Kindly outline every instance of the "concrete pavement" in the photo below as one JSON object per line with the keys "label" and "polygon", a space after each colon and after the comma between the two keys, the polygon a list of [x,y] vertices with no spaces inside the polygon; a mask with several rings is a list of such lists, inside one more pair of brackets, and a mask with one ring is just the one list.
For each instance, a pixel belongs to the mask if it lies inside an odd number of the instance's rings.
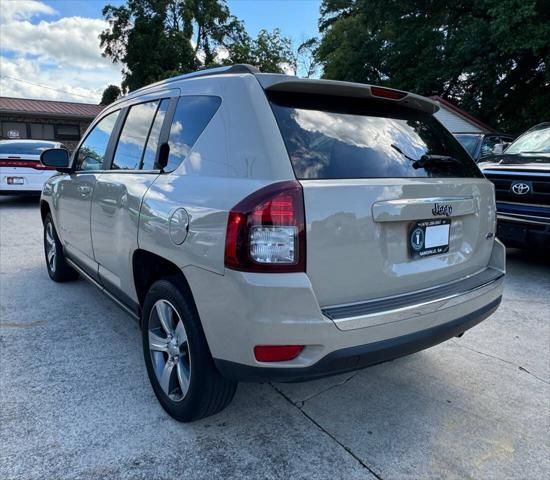
{"label": "concrete pavement", "polygon": [[550,262],[519,251],[509,251],[508,274],[503,304],[493,316],[463,336],[421,353],[358,372],[302,384],[241,384],[233,403],[221,414],[192,424],[178,424],[162,411],[149,385],[142,357],[138,324],[84,280],[62,285],[48,280],[42,251],[42,230],[37,201],[0,196],[0,479],[117,478],[286,478],[405,479],[426,478],[541,479],[550,477]]}

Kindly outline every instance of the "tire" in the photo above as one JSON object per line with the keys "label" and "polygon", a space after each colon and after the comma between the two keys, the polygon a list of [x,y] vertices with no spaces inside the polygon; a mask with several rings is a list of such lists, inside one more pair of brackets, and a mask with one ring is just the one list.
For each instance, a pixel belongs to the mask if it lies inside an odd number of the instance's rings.
{"label": "tire", "polygon": [[63,248],[58,236],[50,213],[48,213],[44,222],[44,248],[47,270],[51,279],[57,282],[64,282],[76,280],[78,278],[78,274],[73,268],[69,266],[64,255]]}
{"label": "tire", "polygon": [[236,391],[237,383],[222,376],[216,369],[205,338],[197,311],[189,295],[178,284],[178,277],[170,277],[155,282],[146,295],[142,312],[142,333],[144,357],[150,382],[160,403],[169,415],[180,422],[190,422],[218,413],[230,403]]}

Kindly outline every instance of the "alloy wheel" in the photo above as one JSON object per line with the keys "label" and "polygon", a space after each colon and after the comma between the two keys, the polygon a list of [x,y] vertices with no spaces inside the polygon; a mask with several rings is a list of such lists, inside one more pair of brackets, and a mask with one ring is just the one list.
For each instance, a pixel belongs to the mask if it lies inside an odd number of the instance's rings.
{"label": "alloy wheel", "polygon": [[180,401],[184,399],[189,388],[191,373],[191,359],[186,331],[181,318],[175,307],[168,300],[161,299],[156,302],[151,309],[148,326],[148,334],[149,348],[153,367],[157,379],[164,393],[173,401]]}
{"label": "alloy wheel", "polygon": [[53,231],[53,227],[51,222],[48,222],[46,228],[46,251],[47,261],[50,269],[54,274],[55,272],[56,250],[56,246]]}

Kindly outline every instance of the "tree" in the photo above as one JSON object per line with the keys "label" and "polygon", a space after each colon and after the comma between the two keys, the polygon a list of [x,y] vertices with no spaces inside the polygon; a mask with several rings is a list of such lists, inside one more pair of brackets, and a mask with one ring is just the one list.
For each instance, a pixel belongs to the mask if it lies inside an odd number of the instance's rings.
{"label": "tree", "polygon": [[118,86],[114,85],[108,85],[103,92],[101,102],[100,100],[100,105],[108,105],[112,103],[118,99],[121,95],[121,90]]}
{"label": "tree", "polygon": [[202,68],[242,62],[252,63],[270,71],[280,71],[280,65],[293,60],[290,41],[282,36],[277,29],[272,33],[262,31],[254,41],[245,31],[244,24],[231,14],[224,0],[126,0],[125,4],[119,7],[108,5],[104,7],[103,14],[109,25],[100,35],[100,45],[103,50],[103,55],[122,65],[123,80],[122,85],[124,91],[133,90],[158,80],[178,74],[190,72]]}
{"label": "tree", "polygon": [[246,33],[243,37],[242,41],[233,43],[227,50],[227,58],[223,60],[223,64],[242,63],[246,63],[254,65],[264,72],[281,73],[295,71],[295,57],[292,48],[292,44],[290,40],[282,35],[279,29],[274,29],[272,33],[262,29],[259,33],[256,39],[251,39]]}
{"label": "tree", "polygon": [[109,25],[100,35],[100,46],[104,49],[103,54],[114,62],[123,64],[122,72],[123,76],[122,87],[123,91],[133,90],[162,78],[163,74],[168,71],[186,72],[194,70],[200,65],[190,42],[190,15],[188,9],[184,11],[179,0],[128,0],[126,4],[119,7],[108,5],[103,8],[103,14]]}
{"label": "tree", "polygon": [[324,0],[321,9],[320,29],[322,36],[316,56],[323,66],[326,78],[381,84],[426,95],[439,95],[452,101],[487,123],[499,129],[518,133],[538,122],[548,118],[547,107],[550,103],[550,10],[548,0],[456,0],[452,2],[435,2],[427,0],[412,0],[408,2],[384,0]]}
{"label": "tree", "polygon": [[304,41],[300,44],[297,50],[296,65],[297,75],[306,78],[319,78],[321,71],[321,67],[316,58],[316,53],[319,46],[319,40],[315,37]]}

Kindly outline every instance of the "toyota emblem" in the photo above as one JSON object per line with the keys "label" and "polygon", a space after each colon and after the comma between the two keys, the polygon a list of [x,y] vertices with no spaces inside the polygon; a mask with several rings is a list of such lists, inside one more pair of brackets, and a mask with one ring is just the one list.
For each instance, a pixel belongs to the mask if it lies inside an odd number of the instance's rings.
{"label": "toyota emblem", "polygon": [[528,194],[531,188],[528,184],[520,182],[519,182],[512,184],[511,191],[517,195],[523,195]]}

